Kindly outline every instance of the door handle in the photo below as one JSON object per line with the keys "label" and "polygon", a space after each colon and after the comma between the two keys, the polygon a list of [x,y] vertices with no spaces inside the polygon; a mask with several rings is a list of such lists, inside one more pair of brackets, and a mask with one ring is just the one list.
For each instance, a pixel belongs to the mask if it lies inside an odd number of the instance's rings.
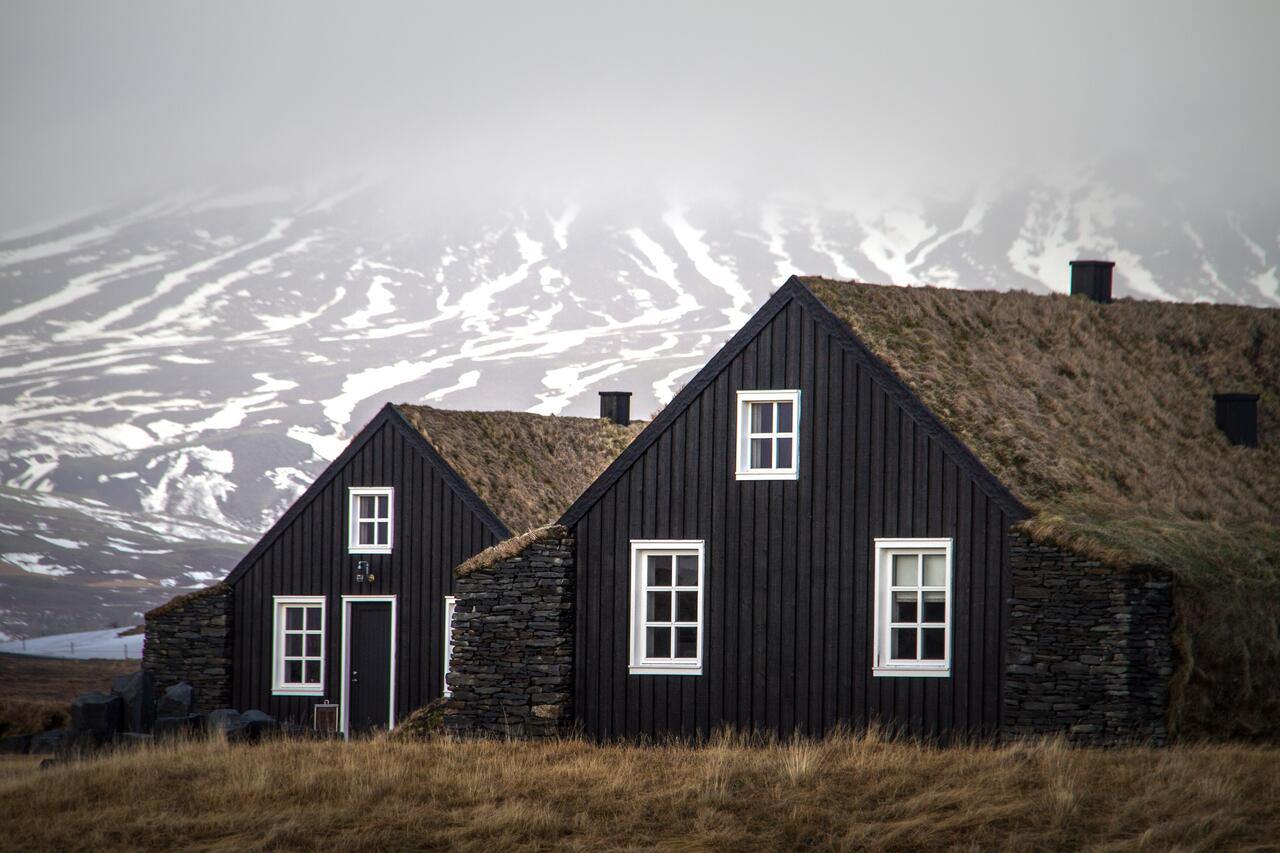
{"label": "door handle", "polygon": [[358,683],[358,672],[352,670],[351,675],[351,683]]}

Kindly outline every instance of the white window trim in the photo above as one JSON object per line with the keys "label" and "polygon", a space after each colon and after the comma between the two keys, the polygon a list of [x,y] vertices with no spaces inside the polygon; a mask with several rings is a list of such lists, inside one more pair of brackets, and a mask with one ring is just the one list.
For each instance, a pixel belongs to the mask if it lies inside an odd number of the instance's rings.
{"label": "white window trim", "polygon": [[[394,541],[395,496],[393,487],[350,487],[348,491],[348,554],[391,554]],[[359,496],[388,496],[388,532],[386,545],[358,545],[358,525],[359,519],[357,510]]]}
{"label": "white window trim", "polygon": [[452,616],[456,608],[456,596],[444,596],[444,633],[443,656],[443,697],[451,697],[452,693],[448,680],[449,676],[453,646],[451,631]]}
{"label": "white window trim", "polygon": [[[875,581],[874,645],[873,676],[949,677],[951,673],[951,659],[954,629],[953,616],[954,578],[954,559],[953,538],[876,538],[875,543],[874,563]],[[944,658],[941,662],[892,662],[888,661],[890,616],[888,610],[890,606],[890,555],[896,551],[933,550],[944,549],[946,574],[946,602]]]}
{"label": "white window trim", "polygon": [[[327,611],[325,596],[273,596],[272,657],[272,695],[281,696],[324,696],[324,688],[327,660]],[[284,682],[283,639],[285,625],[281,617],[284,607],[291,606],[319,606],[321,610],[321,628],[320,682],[316,685],[297,685]]]}
{"label": "white window trim", "polygon": [[[702,675],[706,626],[706,562],[704,540],[632,540],[630,544],[630,623],[628,656],[630,673],[640,675]],[[696,552],[698,559],[698,633],[696,658],[686,663],[678,663],[670,660],[646,661],[643,654],[645,621],[643,617],[646,587],[640,555],[650,551]]]}
{"label": "white window trim", "polygon": [[[736,480],[797,480],[799,472],[801,420],[801,393],[799,389],[787,390],[737,390],[736,465]],[[748,404],[754,402],[793,402],[793,432],[792,467],[785,469],[776,468],[760,469],[750,468],[750,452]]]}
{"label": "white window trim", "polygon": [[394,729],[396,724],[396,684],[398,633],[397,628],[398,608],[396,595],[343,595],[341,599],[342,603],[342,619],[340,689],[340,730],[345,738],[349,738],[348,711],[349,666],[350,660],[349,652],[350,636],[349,630],[351,607],[352,603],[389,603],[391,612],[389,719],[389,730]]}

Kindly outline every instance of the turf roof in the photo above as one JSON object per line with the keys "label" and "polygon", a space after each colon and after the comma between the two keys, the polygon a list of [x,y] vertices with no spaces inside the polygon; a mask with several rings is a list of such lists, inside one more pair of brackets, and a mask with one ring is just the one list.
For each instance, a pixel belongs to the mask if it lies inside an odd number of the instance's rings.
{"label": "turf roof", "polygon": [[[1104,306],[1078,297],[914,287],[894,287],[808,278],[801,281],[907,383],[951,430],[1032,509],[1041,513],[1083,498],[1124,511],[1167,512],[1194,520],[1280,522],[1280,311],[1234,306],[1122,300]],[[1259,392],[1259,449],[1233,447],[1214,425],[1214,392]]]}
{"label": "turf roof", "polygon": [[639,421],[624,428],[605,419],[549,416],[507,411],[456,411],[401,403],[397,408],[514,534],[553,522],[628,444],[645,425]]}

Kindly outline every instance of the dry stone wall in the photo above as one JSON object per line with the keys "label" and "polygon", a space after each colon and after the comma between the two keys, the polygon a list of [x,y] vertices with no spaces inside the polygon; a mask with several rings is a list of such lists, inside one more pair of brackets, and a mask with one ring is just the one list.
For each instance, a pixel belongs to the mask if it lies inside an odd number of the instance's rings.
{"label": "dry stone wall", "polygon": [[230,705],[232,590],[223,583],[173,600],[147,614],[143,666],[150,674],[156,698],[160,698],[169,687],[182,682],[190,684],[194,689],[193,712],[204,713]]}
{"label": "dry stone wall", "polygon": [[1169,686],[1174,667],[1172,647],[1173,612],[1171,579],[1154,573],[1118,571],[1064,550],[1034,543],[1016,531],[1010,535],[1012,586],[1004,694],[1004,733],[1011,736],[1063,733],[1074,743],[1110,744],[1135,740],[1160,744],[1167,741],[1166,720]]}
{"label": "dry stone wall", "polygon": [[573,540],[562,531],[534,542],[512,557],[476,566],[456,580],[449,687],[452,691],[443,716],[446,729],[457,733],[526,737],[548,737],[566,733],[572,726],[572,698],[574,651],[574,589]]}

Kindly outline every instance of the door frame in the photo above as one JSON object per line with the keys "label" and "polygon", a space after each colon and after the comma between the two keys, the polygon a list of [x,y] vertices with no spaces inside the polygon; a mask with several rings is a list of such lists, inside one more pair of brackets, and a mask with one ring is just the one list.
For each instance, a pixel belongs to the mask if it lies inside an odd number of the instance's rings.
{"label": "door frame", "polygon": [[342,606],[340,693],[340,729],[345,740],[349,736],[348,714],[349,710],[348,693],[350,656],[349,652],[351,604],[356,603],[388,603],[390,607],[390,650],[389,729],[393,729],[396,723],[395,712],[396,675],[397,667],[396,653],[397,643],[397,615],[398,607],[396,595],[341,595]]}

